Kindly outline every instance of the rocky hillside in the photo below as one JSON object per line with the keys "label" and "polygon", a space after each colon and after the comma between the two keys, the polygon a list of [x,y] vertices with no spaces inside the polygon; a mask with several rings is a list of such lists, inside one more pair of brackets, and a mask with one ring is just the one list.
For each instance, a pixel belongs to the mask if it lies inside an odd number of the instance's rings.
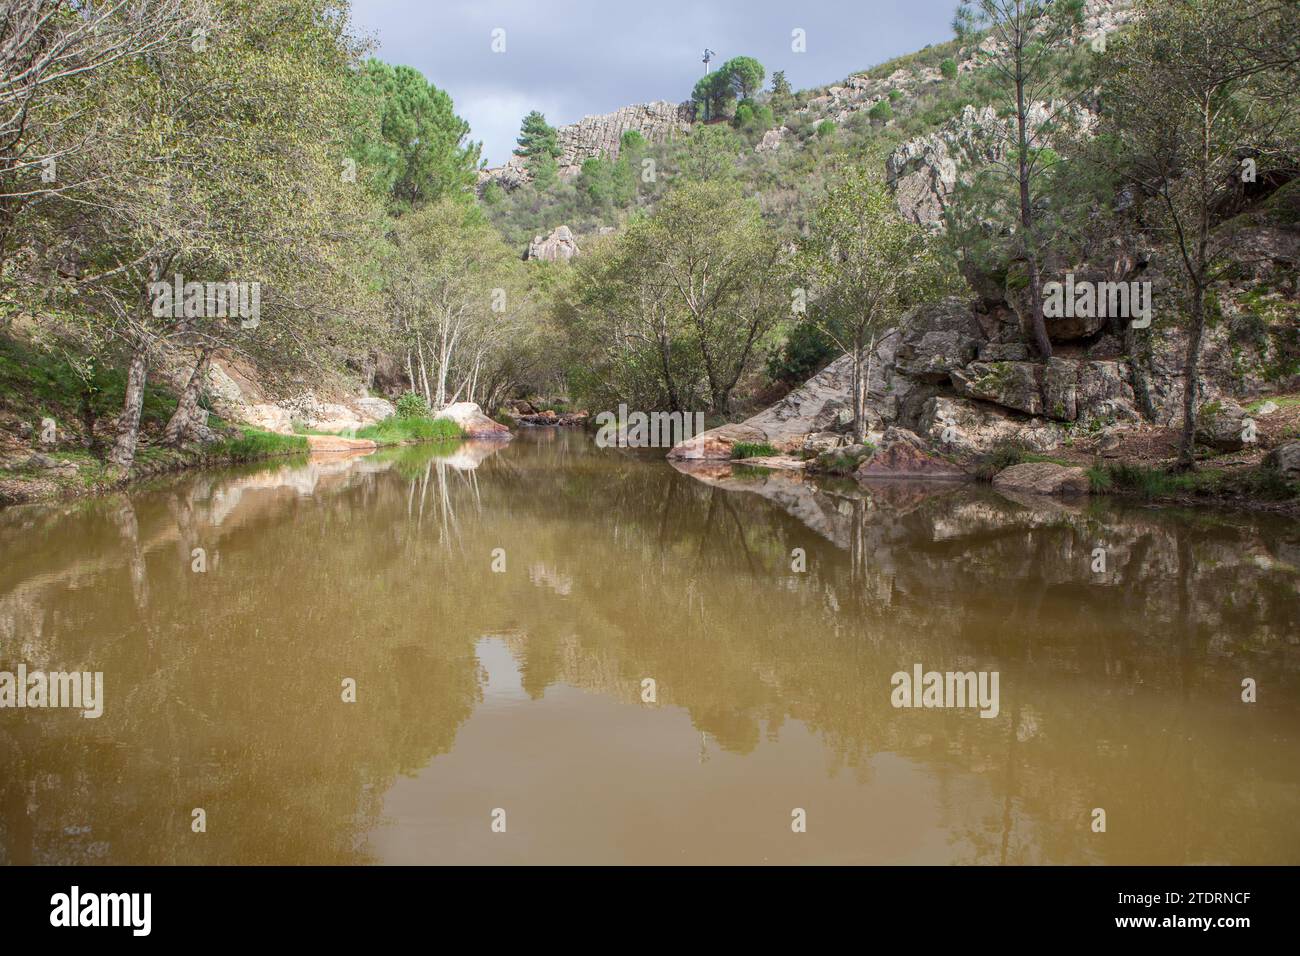
{"label": "rocky hillside", "polygon": [[[1187,336],[1178,322],[1155,320],[1132,355],[1125,352],[1120,331],[1107,319],[1049,319],[1049,332],[1058,352],[1046,365],[1033,359],[1025,342],[1023,296],[1011,287],[977,301],[952,298],[914,310],[873,354],[868,400],[872,440],[879,442],[891,426],[911,430],[954,459],[967,464],[1009,441],[1041,453],[1070,448],[1100,453],[1120,447],[1131,436],[1166,429],[1181,418],[1181,363]],[[1201,443],[1220,452],[1253,451],[1257,455],[1295,435],[1272,431],[1261,415],[1257,448],[1245,449],[1242,404],[1267,393],[1300,391],[1300,287],[1300,189],[1292,183],[1251,212],[1221,227],[1232,232],[1233,265],[1213,292],[1220,315],[1208,331],[1200,365],[1206,408]],[[726,459],[735,442],[768,443],[786,452],[819,451],[842,444],[849,416],[851,360],[845,355],[776,404],[741,423],[722,426],[672,450],[677,459]],[[1168,317],[1175,309],[1169,301],[1179,266],[1159,249],[1073,267],[1079,274],[1152,282],[1155,316]]]}

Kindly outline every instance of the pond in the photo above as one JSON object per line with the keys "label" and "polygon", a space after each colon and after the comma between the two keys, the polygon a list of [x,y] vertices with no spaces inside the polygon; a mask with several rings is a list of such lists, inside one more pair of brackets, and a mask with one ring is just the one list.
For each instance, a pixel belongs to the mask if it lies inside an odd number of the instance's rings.
{"label": "pond", "polygon": [[819,484],[798,474],[712,466],[678,470],[657,454],[598,448],[581,432],[537,429],[506,445],[413,446],[362,457],[286,462],[176,477],[123,495],[0,512],[0,671],[101,673],[102,715],[51,705],[0,708],[0,863],[793,863],[1300,863],[1300,522],[1270,516],[1007,497],[980,485]]}

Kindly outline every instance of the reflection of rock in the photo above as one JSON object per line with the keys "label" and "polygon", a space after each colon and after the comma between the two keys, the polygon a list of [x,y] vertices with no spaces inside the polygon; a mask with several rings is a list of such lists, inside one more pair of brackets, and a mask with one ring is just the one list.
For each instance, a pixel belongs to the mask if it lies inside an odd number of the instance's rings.
{"label": "reflection of rock", "polygon": [[501,442],[494,440],[468,440],[461,442],[450,454],[439,454],[433,459],[458,471],[470,471],[476,469],[485,459],[501,450]]}

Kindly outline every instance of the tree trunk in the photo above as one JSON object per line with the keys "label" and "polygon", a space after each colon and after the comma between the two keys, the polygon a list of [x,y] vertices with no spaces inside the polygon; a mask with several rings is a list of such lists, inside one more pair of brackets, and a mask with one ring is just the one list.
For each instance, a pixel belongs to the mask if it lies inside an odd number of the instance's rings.
{"label": "tree trunk", "polygon": [[149,353],[149,342],[143,336],[136,340],[129,366],[122,413],[118,420],[116,440],[108,459],[109,463],[121,469],[129,469],[133,463],[137,444],[147,376]]}
{"label": "tree trunk", "polygon": [[164,430],[163,443],[173,447],[182,443],[194,430],[196,414],[203,384],[206,378],[213,350],[209,347],[204,347],[173,413]]}
{"label": "tree trunk", "polygon": [[852,397],[853,435],[855,444],[865,442],[865,399],[866,387],[864,371],[864,350],[860,338],[854,340],[853,355]]}
{"label": "tree trunk", "polygon": [[1039,261],[1033,235],[1033,217],[1029,183],[1029,148],[1027,124],[1028,105],[1025,101],[1025,87],[1023,35],[1018,35],[1015,62],[1015,87],[1017,114],[1017,144],[1018,186],[1021,227],[1021,244],[1028,266],[1032,333],[1036,347],[1043,361],[1047,362],[1052,356],[1052,348],[1046,331],[1042,297],[1042,287]]}
{"label": "tree trunk", "polygon": [[1194,448],[1199,398],[1199,373],[1198,366],[1205,321],[1204,306],[1204,291],[1200,283],[1195,283],[1192,290],[1191,313],[1191,322],[1183,371],[1184,394],[1183,399],[1183,424],[1180,439],[1178,467],[1189,470],[1194,467]]}

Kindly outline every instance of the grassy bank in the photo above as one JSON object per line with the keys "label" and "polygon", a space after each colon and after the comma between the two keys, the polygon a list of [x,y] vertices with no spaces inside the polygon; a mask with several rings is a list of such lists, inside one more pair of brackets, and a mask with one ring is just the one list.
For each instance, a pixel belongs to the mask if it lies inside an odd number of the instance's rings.
{"label": "grassy bank", "polygon": [[459,426],[447,419],[438,419],[427,417],[407,417],[393,416],[376,424],[359,429],[355,433],[355,438],[372,440],[381,445],[391,445],[412,442],[457,441],[465,437]]}

